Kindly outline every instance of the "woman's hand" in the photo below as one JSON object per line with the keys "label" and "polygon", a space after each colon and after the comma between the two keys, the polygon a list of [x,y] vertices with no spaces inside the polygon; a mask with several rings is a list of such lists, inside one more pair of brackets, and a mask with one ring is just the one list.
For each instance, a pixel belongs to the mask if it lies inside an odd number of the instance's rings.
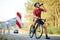
{"label": "woman's hand", "polygon": [[35,17],[38,19],[40,19],[40,17]]}

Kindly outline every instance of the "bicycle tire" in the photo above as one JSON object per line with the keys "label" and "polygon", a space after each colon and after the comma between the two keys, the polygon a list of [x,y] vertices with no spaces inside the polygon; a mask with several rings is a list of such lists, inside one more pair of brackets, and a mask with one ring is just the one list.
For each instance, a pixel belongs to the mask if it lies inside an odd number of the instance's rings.
{"label": "bicycle tire", "polygon": [[[43,27],[42,26],[38,24],[37,25],[35,31],[35,35],[36,39],[42,38],[41,37],[43,33]],[[40,27],[41,26],[42,30],[40,35],[38,36],[37,37],[37,33],[36,33],[38,28]]]}
{"label": "bicycle tire", "polygon": [[29,34],[30,38],[32,38],[34,34],[33,30],[32,32],[33,26],[34,25],[31,25]]}

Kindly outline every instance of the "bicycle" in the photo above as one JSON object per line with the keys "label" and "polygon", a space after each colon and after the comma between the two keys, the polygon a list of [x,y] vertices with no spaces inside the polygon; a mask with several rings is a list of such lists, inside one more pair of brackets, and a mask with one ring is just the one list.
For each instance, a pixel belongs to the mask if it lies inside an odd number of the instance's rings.
{"label": "bicycle", "polygon": [[35,28],[33,28],[33,25],[31,25],[29,35],[31,39],[34,35],[35,34],[36,39],[42,38],[41,37],[43,33],[43,27],[40,23],[40,20],[42,20],[45,24],[46,20],[47,19],[39,19],[39,20]]}

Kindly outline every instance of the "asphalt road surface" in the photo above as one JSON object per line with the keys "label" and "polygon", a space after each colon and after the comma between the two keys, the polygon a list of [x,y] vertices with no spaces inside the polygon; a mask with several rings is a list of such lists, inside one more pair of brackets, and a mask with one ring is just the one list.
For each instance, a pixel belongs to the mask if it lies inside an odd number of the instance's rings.
{"label": "asphalt road surface", "polygon": [[6,33],[5,38],[7,38],[9,40],[60,40],[60,36],[48,36],[52,39],[45,39],[45,36],[44,35],[39,39],[34,38],[36,37],[30,38],[29,35],[19,34],[11,34],[7,35]]}
{"label": "asphalt road surface", "polygon": [[[35,36],[32,38],[29,37],[29,35],[21,34],[23,33],[19,34],[14,34],[11,30],[11,33],[9,34],[1,35],[0,33],[0,37],[3,36],[4,39],[2,40],[60,40],[60,36],[50,36],[49,35],[50,39],[45,39],[45,35],[43,35],[40,39],[36,39]],[[1,40],[2,39],[0,39],[0,40]]]}

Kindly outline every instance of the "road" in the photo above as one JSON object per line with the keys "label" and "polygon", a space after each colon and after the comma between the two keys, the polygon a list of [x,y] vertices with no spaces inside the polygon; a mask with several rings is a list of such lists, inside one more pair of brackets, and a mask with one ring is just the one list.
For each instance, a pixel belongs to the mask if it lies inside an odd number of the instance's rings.
{"label": "road", "polygon": [[[3,35],[3,39],[4,38],[3,40],[5,40],[5,39],[8,40],[60,40],[60,36],[48,36],[52,39],[45,39],[45,36],[44,35],[39,39],[34,38],[36,37],[30,38],[29,35],[25,35],[24,32],[22,35],[22,32],[18,34],[14,34],[12,30],[10,33],[11,34],[7,34]],[[2,36],[1,34],[0,37]],[[1,40],[1,39],[0,38],[0,40]]]}
{"label": "road", "polygon": [[36,37],[30,38],[29,35],[19,34],[9,34],[11,35],[6,35],[6,38],[9,40],[60,40],[60,36],[48,36],[52,39],[45,39],[45,36],[44,35],[39,39],[34,38]]}
{"label": "road", "polygon": [[[45,39],[45,37],[44,35],[39,39],[34,38],[36,37],[30,38],[29,35],[26,35],[22,32],[21,32],[18,34],[14,34],[12,30],[11,30],[10,34],[7,34],[3,35],[3,40],[60,40],[60,36],[48,36],[52,39]],[[2,36],[0,33],[0,38]],[[0,40],[2,40],[1,38]]]}

